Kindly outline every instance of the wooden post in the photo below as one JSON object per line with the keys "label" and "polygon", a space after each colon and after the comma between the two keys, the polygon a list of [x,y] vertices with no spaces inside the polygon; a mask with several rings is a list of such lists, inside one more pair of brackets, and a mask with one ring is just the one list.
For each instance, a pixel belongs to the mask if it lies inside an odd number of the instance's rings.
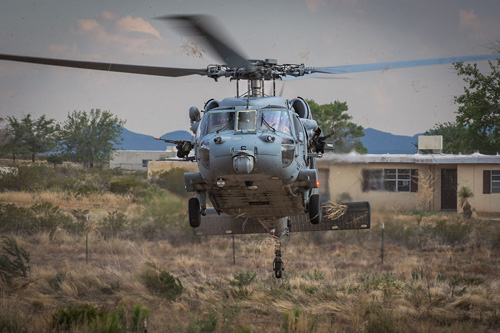
{"label": "wooden post", "polygon": [[236,264],[235,259],[235,241],[234,234],[232,234],[232,238],[233,252],[233,265],[235,265]]}
{"label": "wooden post", "polygon": [[384,228],[385,230],[384,221],[382,224],[382,229],[381,246],[381,259],[383,265],[384,262]]}
{"label": "wooden post", "polygon": [[88,259],[89,255],[88,248],[88,231],[89,225],[88,227],[89,219],[89,214],[86,214],[87,229],[86,238],[86,264],[88,264]]}

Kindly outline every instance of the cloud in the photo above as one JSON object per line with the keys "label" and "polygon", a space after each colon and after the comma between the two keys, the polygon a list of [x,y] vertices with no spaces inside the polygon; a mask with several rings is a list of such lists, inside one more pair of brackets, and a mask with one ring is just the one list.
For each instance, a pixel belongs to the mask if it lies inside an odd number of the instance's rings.
{"label": "cloud", "polygon": [[90,31],[94,31],[100,28],[101,28],[101,26],[96,20],[92,19],[81,19],[77,20],[77,22],[78,30],[86,32]]}
{"label": "cloud", "polygon": [[310,11],[314,13],[318,12],[319,7],[325,5],[325,0],[305,0],[308,8],[309,10]]}
{"label": "cloud", "polygon": [[472,9],[468,9],[470,10],[459,10],[460,26],[463,28],[472,29],[470,30],[476,31],[476,32],[480,30],[481,25],[477,15]]}
{"label": "cloud", "polygon": [[103,11],[96,19],[78,19],[76,33],[87,38],[87,41],[98,42],[99,44],[92,44],[96,47],[104,47],[108,49],[113,47],[117,47],[123,52],[131,53],[158,54],[164,52],[156,44],[162,40],[160,34],[153,26],[143,19],[138,17],[134,18],[130,16],[121,17],[115,13],[107,11]]}
{"label": "cloud", "polygon": [[101,14],[102,18],[109,20],[116,20],[118,17],[119,16],[115,13],[108,11],[103,11]]}
{"label": "cloud", "polygon": [[120,19],[116,23],[118,29],[124,32],[138,32],[147,34],[151,34],[159,39],[161,39],[160,33],[147,22],[143,19],[138,17],[133,19],[130,15],[125,17]]}

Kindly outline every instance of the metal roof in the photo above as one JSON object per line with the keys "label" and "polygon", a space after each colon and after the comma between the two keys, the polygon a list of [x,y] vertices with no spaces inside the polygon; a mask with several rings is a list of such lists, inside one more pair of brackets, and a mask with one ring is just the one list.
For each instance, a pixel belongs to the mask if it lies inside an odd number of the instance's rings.
{"label": "metal roof", "polygon": [[446,154],[415,154],[411,155],[401,154],[367,154],[363,155],[353,152],[347,154],[325,153],[320,161],[330,161],[334,163],[346,164],[353,163],[398,163],[421,164],[500,164],[500,155],[485,155],[478,153],[464,155]]}

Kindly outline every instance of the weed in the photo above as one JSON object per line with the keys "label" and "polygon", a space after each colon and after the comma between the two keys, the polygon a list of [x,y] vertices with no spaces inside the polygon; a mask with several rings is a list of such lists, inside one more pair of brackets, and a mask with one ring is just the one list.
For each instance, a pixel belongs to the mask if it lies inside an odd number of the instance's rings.
{"label": "weed", "polygon": [[86,304],[82,306],[69,306],[66,308],[62,308],[52,313],[50,325],[51,329],[61,331],[89,331],[112,332],[127,332],[125,313],[124,308],[120,307],[112,312],[104,308],[99,308]]}
{"label": "weed", "polygon": [[312,332],[316,331],[316,318],[310,315],[306,314],[298,308],[293,309],[295,310],[284,312],[282,315],[282,323],[281,327],[284,332]]}
{"label": "weed", "polygon": [[366,332],[370,333],[371,332],[383,332],[388,333],[397,331],[394,321],[392,311],[385,309],[381,305],[376,305],[369,308],[368,316],[368,320],[366,326]]}
{"label": "weed", "polygon": [[147,321],[149,317],[150,313],[150,309],[146,307],[144,307],[140,304],[137,304],[134,308],[133,310],[131,326],[131,330],[132,332],[136,332],[141,328],[143,328],[145,332],[147,328]]}
{"label": "weed", "polygon": [[243,287],[250,285],[255,279],[257,275],[257,273],[253,273],[247,270],[238,273],[234,273],[233,276],[233,280],[229,281],[232,286]]}
{"label": "weed", "polygon": [[305,278],[312,281],[320,281],[324,279],[324,273],[316,269],[313,270],[315,271],[311,274],[312,273],[308,272],[304,275],[304,279]]}
{"label": "weed", "polygon": [[217,328],[218,320],[216,312],[214,310],[210,310],[209,313],[208,318],[204,319],[200,319],[194,318],[190,324],[187,330],[188,333],[193,333],[197,332],[204,333],[216,332]]}

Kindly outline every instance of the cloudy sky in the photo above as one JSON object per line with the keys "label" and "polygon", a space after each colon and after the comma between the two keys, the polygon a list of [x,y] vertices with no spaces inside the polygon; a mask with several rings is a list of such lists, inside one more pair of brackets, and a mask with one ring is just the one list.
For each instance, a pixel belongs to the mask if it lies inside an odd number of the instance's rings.
{"label": "cloudy sky", "polygon": [[[185,51],[192,41],[181,35],[170,25],[153,17],[178,14],[211,14],[219,21],[221,27],[244,55],[253,59],[277,58],[279,63],[303,63],[307,66],[330,66],[483,54],[491,53],[489,43],[500,40],[500,0],[291,0],[287,1],[257,0],[85,0],[0,0],[0,53],[157,66],[201,68],[220,60],[206,52],[201,59]],[[128,122],[124,126],[132,131],[157,136],[170,131],[189,128],[188,109],[194,104],[201,109],[207,100],[235,96],[235,84],[223,79],[216,82],[205,77],[166,78],[49,67],[0,61],[0,116],[13,115],[17,117],[30,113],[37,117],[43,114],[62,122],[72,110],[107,109]],[[313,99],[319,103],[346,101],[354,122],[363,126],[397,134],[412,135],[429,129],[436,123],[454,120],[457,107],[452,100],[463,91],[463,80],[457,76],[451,64],[436,66],[347,74],[340,80],[306,79],[285,82],[283,96],[289,98],[299,96]],[[481,68],[488,69],[487,63],[482,63]]]}

